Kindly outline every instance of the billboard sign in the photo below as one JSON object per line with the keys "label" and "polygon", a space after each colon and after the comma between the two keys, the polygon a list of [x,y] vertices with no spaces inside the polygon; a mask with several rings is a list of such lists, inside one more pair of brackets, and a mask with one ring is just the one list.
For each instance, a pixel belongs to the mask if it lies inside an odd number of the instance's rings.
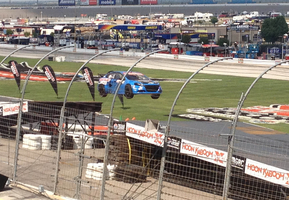
{"label": "billboard sign", "polygon": [[157,5],[158,4],[158,0],[140,0],[140,4],[143,5]]}
{"label": "billboard sign", "polygon": [[126,131],[126,122],[120,121],[116,121],[118,122],[114,122],[113,125],[113,133],[116,134],[121,134],[125,135]]}
{"label": "billboard sign", "polygon": [[183,140],[182,138],[180,153],[189,155],[205,161],[225,167],[226,167],[226,164],[227,152],[209,147],[196,143],[187,140]]}
{"label": "billboard sign", "polygon": [[138,0],[122,0],[122,5],[138,5]]}
{"label": "billboard sign", "polygon": [[269,165],[259,162],[250,159],[246,159],[245,174],[248,174],[255,177],[263,180],[268,181],[272,183],[278,184],[288,188],[289,186],[289,171],[282,169]]}
{"label": "billboard sign", "polygon": [[134,124],[128,123],[126,125],[126,136],[134,138],[157,146],[163,146],[164,136],[164,134],[160,132],[152,131],[146,131],[145,128]]}
{"label": "billboard sign", "polygon": [[99,0],[99,5],[115,5],[116,4],[116,0]]}
{"label": "billboard sign", "polygon": [[97,5],[97,0],[89,0],[89,5]]}
{"label": "billboard sign", "polygon": [[[1,116],[5,116],[17,114],[19,113],[20,103],[7,103],[0,105],[0,112]],[[28,102],[26,101],[23,102],[23,107],[22,112],[28,112]]]}
{"label": "billboard sign", "polygon": [[89,0],[80,0],[80,4],[81,6],[84,5],[89,5]]}
{"label": "billboard sign", "polygon": [[75,6],[75,0],[58,0],[58,5],[61,6]]}

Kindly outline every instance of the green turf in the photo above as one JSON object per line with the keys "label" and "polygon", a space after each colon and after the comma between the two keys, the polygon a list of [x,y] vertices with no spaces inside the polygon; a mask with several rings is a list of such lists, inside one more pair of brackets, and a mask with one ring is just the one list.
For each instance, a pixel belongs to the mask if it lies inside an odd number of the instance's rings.
{"label": "green turf", "polygon": [[[242,92],[245,93],[255,78],[236,77],[216,75],[198,74],[194,78],[183,91],[178,100],[173,113],[174,115],[186,113],[186,109],[191,108],[224,107],[232,107],[236,108]],[[132,99],[124,99],[124,108],[117,98],[113,113],[114,117],[122,117],[122,119],[130,118],[134,117],[138,120],[155,119],[167,121],[170,110],[177,94],[184,83],[184,82],[161,82],[163,92],[160,98],[156,100],[152,99],[147,95],[137,95]],[[267,107],[271,104],[288,104],[289,85],[288,81],[261,79],[255,86],[247,98],[243,107],[262,105]],[[29,82],[25,95],[25,99],[31,99],[41,101],[62,101],[67,89],[68,83],[58,83],[59,97],[56,96],[49,82]],[[160,70],[156,69],[142,69],[138,68],[133,71],[138,71],[143,73],[152,78],[171,78],[186,79],[191,76],[191,73]],[[85,82],[74,82],[69,93],[68,101],[93,101]],[[47,64],[51,65],[55,71],[75,72],[84,63],[55,62],[44,60],[40,66]],[[16,97],[21,97],[14,80],[0,80],[0,95]],[[106,65],[88,64],[87,66],[91,68],[94,74],[103,74],[111,70],[127,70],[127,67],[123,67]],[[109,95],[104,98],[100,97],[96,89],[95,101],[99,102],[103,102],[102,112],[107,115],[110,111],[113,96]],[[276,125],[263,125],[279,131],[288,132],[289,125],[285,124],[280,124]],[[31,59],[24,59],[33,67],[38,60]],[[10,58],[6,61],[13,59],[20,63],[24,58]],[[174,116],[171,120],[185,120]]]}

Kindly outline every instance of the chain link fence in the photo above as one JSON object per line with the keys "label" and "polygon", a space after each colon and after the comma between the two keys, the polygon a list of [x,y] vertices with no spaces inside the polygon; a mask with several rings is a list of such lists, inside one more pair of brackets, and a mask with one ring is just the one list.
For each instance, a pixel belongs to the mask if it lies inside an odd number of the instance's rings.
{"label": "chain link fence", "polygon": [[[65,134],[61,141],[61,154],[59,162],[59,172],[55,171],[57,153],[59,117],[61,107],[49,104],[27,102],[27,111],[23,115],[18,155],[15,155],[16,144],[15,137],[17,121],[17,115],[13,114],[1,117],[1,174],[12,178],[15,172],[16,182],[45,190],[50,191],[56,186],[56,194],[77,199],[100,199],[101,185],[103,170],[104,147],[107,143],[106,139],[108,120],[107,116],[78,109],[67,108],[63,125]],[[168,143],[162,189],[162,199],[222,199],[228,144],[228,135],[231,129],[231,121],[218,122],[218,126],[214,130],[197,128],[201,122],[188,122],[172,123]],[[146,123],[141,121],[127,122],[113,122],[123,126],[120,133],[115,125],[109,142],[108,169],[105,184],[105,199],[156,199],[159,188],[158,181],[160,165],[162,154],[164,127],[160,126],[155,130],[149,128]],[[229,195],[229,199],[287,199],[289,182],[288,161],[289,149],[286,141],[281,139],[287,135],[281,135],[279,140],[273,140],[269,137],[261,137],[254,135],[247,137],[238,133],[235,138]],[[237,122],[240,129],[247,127],[243,122]],[[261,127],[248,127],[257,131]],[[13,168],[16,158],[17,168]],[[16,104],[12,102],[10,107]],[[57,172],[58,178],[54,178]]]}

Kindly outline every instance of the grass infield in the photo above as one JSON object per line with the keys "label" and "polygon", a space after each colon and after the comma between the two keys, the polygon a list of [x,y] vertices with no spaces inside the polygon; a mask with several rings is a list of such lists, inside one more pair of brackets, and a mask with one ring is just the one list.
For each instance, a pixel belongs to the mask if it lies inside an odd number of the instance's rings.
{"label": "grass infield", "polygon": [[[174,115],[186,113],[186,109],[190,108],[225,107],[232,107],[236,108],[242,93],[245,93],[255,78],[251,78],[202,74],[197,74],[183,91],[178,100],[173,113]],[[113,112],[113,116],[117,118],[121,116],[123,120],[127,118],[132,119],[134,116],[136,120],[157,119],[163,121],[167,121],[172,105],[177,94],[187,78],[192,74],[188,72],[179,72],[154,69],[148,69],[136,68],[132,71],[139,71],[152,78],[162,78],[171,79],[168,81],[160,81],[163,91],[160,98],[156,100],[147,95],[137,95],[132,99],[128,99],[124,98],[124,108],[117,98]],[[260,79],[251,91],[242,107],[257,106],[268,106],[272,104],[288,104],[289,85],[288,81],[264,79]],[[57,97],[49,83],[50,82],[36,82],[30,81],[27,87],[25,95],[25,99],[30,99],[40,101],[63,101],[64,96],[69,83],[58,83],[58,90],[59,96]],[[74,82],[69,93],[68,101],[93,101],[85,82]],[[45,60],[40,63],[41,67],[46,64],[50,65],[56,72],[76,72],[83,63],[65,62],[56,62]],[[17,87],[15,80],[0,80],[0,96],[22,97]],[[94,75],[100,74],[104,74],[111,70],[127,70],[127,67],[93,64],[86,64],[92,70]],[[113,96],[109,95],[104,98],[99,96],[97,90],[97,84],[96,82],[95,101],[99,102],[103,102],[102,109],[102,113],[109,114]],[[287,133],[289,124],[277,124],[273,125],[263,124],[261,125],[275,130]],[[34,66],[37,61],[36,59],[8,58],[5,62],[13,59],[19,63],[24,61],[28,62],[30,66]],[[186,120],[173,116],[172,120],[176,121]],[[21,87],[24,84],[22,80]],[[1,61],[4,58],[0,57]]]}

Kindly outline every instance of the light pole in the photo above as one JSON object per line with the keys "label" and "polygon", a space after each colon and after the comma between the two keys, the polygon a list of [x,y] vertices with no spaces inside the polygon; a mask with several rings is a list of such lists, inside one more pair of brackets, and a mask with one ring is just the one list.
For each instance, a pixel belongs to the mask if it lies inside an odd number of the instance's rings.
{"label": "light pole", "polygon": [[211,34],[210,41],[210,57],[212,57],[212,46],[213,38],[213,34]]}
{"label": "light pole", "polygon": [[223,43],[223,44],[225,48],[225,55],[223,56],[227,57],[226,56],[227,51],[226,50],[227,46],[226,48],[227,44],[228,43]]}
{"label": "light pole", "polygon": [[[282,41],[282,62],[284,57],[284,51],[283,53],[284,50],[285,40],[286,38],[286,42],[287,44],[287,40],[288,34],[285,33],[283,36]],[[285,47],[285,51],[286,53],[286,49]]]}

